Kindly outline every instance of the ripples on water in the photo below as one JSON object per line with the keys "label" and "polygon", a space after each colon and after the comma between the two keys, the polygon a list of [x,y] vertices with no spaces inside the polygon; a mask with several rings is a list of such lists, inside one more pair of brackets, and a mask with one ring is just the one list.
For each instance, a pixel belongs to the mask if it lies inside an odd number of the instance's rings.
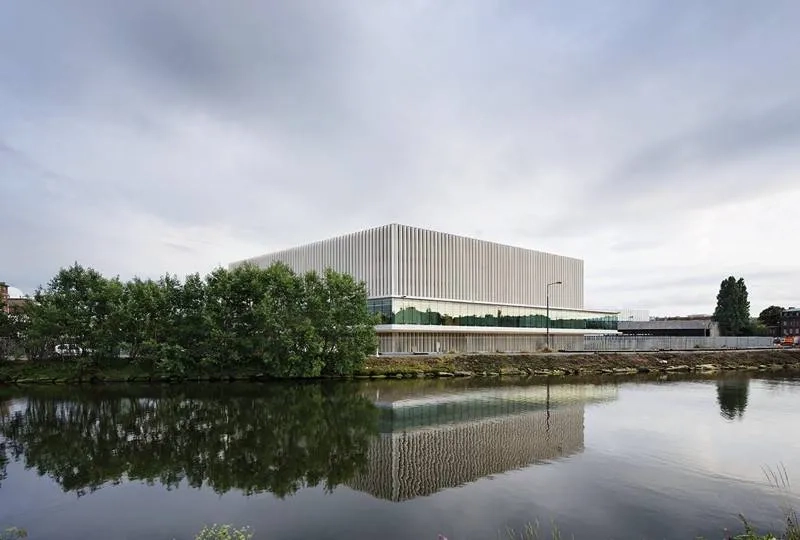
{"label": "ripples on water", "polygon": [[361,383],[62,388],[0,389],[0,528],[13,525],[28,528],[32,538],[191,538],[205,523],[222,522],[253,526],[259,538],[437,538],[496,538],[498,531],[532,522],[556,523],[566,538],[720,538],[725,527],[737,527],[740,511],[760,527],[782,527],[781,503],[797,504],[800,492],[793,486],[780,490],[767,486],[763,468],[783,466],[800,481],[800,384],[788,379],[754,379],[738,376],[715,379],[676,377],[620,382],[614,379],[546,384],[541,381],[476,380],[368,381]]}

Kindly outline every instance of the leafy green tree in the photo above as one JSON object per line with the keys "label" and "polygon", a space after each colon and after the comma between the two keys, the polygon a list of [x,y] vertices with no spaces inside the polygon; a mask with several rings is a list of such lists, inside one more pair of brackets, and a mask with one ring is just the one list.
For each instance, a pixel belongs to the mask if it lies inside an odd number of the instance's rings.
{"label": "leafy green tree", "polygon": [[751,319],[745,327],[741,331],[739,335],[744,336],[770,336],[771,334],[770,328],[765,326],[757,319]]}
{"label": "leafy green tree", "polygon": [[85,355],[100,358],[115,355],[120,342],[122,325],[120,305],[123,297],[123,286],[118,279],[107,279],[91,268],[85,268],[77,264],[59,271],[46,288],[40,288],[36,291],[33,302],[27,313],[30,319],[30,331],[29,342],[35,350],[34,356],[48,356],[57,344],[75,344],[82,348]]}
{"label": "leafy green tree", "polygon": [[3,300],[0,297],[0,361],[5,360],[10,354],[12,346],[12,339],[16,337],[12,317],[5,313]]}
{"label": "leafy green tree", "polygon": [[760,312],[758,319],[764,326],[771,327],[780,326],[782,313],[785,309],[782,307],[773,305],[766,308]]}
{"label": "leafy green tree", "polygon": [[172,316],[170,322],[170,330],[166,337],[167,342],[180,351],[186,367],[195,367],[202,363],[206,356],[209,329],[206,318],[207,287],[198,273],[187,276],[182,285],[174,287],[171,292]]}
{"label": "leafy green tree", "polygon": [[351,276],[327,270],[324,276],[323,299],[322,303],[324,315],[316,318],[325,323],[320,330],[323,341],[324,372],[330,374],[339,374],[351,373],[361,368],[365,357],[375,351],[378,345],[374,327],[378,318],[367,309],[367,291],[363,283],[356,282]]}
{"label": "leafy green tree", "polygon": [[[286,265],[278,263],[267,268],[245,265],[230,271],[219,267],[204,279],[195,273],[182,280],[168,274],[157,281],[134,279],[123,284],[119,279],[106,279],[94,270],[76,264],[59,272],[45,287],[40,287],[26,316],[28,322],[23,339],[30,359],[52,358],[57,344],[75,344],[83,349],[86,364],[90,366],[100,361],[115,359],[123,352],[130,362],[135,362],[146,369],[180,376],[192,371],[221,371],[246,367],[257,368],[267,375],[279,377],[315,377],[325,373],[346,374],[359,369],[367,355],[375,351],[374,319],[367,309],[365,285],[348,276],[328,270],[322,277],[313,272],[299,277]],[[9,325],[0,319],[0,332]]]}
{"label": "leafy green tree", "polygon": [[[221,269],[215,270],[206,279],[207,300],[206,305],[206,317],[209,322],[210,329],[208,341],[208,362],[218,365],[238,366],[252,364],[265,368],[265,372],[271,374],[269,355],[270,344],[269,340],[271,331],[259,307],[269,293],[269,271],[254,266],[246,265],[231,271]],[[285,310],[279,310],[278,315],[280,329],[285,327]]]}
{"label": "leafy green tree", "polygon": [[120,339],[128,353],[130,360],[134,361],[138,360],[141,354],[157,343],[167,334],[165,320],[165,316],[167,312],[163,291],[159,284],[151,280],[142,280],[137,278],[124,283],[121,305]]}
{"label": "leafy green tree", "polygon": [[720,290],[717,296],[717,305],[713,317],[718,324],[723,335],[736,336],[747,334],[750,325],[750,307],[746,285],[743,279],[731,276],[721,282]]}
{"label": "leafy green tree", "polygon": [[313,310],[320,300],[314,296],[315,290],[307,288],[305,280],[294,274],[286,265],[278,264],[264,270],[268,290],[255,309],[267,337],[264,362],[272,375],[287,377],[314,377],[320,375],[324,364],[321,355],[322,348],[319,333],[319,326],[325,324],[320,318],[321,312]]}

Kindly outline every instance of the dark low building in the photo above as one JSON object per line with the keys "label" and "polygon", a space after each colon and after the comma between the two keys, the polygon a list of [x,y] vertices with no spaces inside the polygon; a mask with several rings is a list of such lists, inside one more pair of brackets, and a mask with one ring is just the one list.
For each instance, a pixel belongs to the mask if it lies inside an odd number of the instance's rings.
{"label": "dark low building", "polygon": [[800,308],[791,307],[782,311],[781,318],[781,336],[800,336]]}
{"label": "dark low building", "polygon": [[693,319],[673,319],[642,321],[618,321],[618,331],[623,334],[628,335],[653,336],[696,337],[718,337],[720,334],[718,324],[709,318],[697,318]]}

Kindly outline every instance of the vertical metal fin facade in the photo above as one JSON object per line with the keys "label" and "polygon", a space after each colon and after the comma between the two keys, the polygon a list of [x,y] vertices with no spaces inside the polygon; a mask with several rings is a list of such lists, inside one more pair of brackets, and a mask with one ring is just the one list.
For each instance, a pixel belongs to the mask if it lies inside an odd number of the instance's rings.
{"label": "vertical metal fin facade", "polygon": [[398,224],[391,224],[233,263],[231,267],[248,262],[264,267],[280,260],[299,273],[312,270],[321,272],[328,268],[347,273],[366,283],[369,296],[373,298],[400,296],[539,306],[546,303],[546,283],[560,280],[564,284],[551,288],[551,306],[578,309],[584,308],[584,269],[582,260]]}

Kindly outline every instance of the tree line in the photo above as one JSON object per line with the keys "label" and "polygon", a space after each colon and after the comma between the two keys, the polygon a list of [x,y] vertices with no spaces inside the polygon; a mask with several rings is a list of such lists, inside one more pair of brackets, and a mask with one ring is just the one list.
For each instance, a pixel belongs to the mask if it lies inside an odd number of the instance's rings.
{"label": "tree line", "polygon": [[5,337],[5,354],[24,352],[30,361],[42,361],[61,355],[89,364],[121,361],[139,364],[147,369],[179,375],[190,372],[256,367],[265,375],[279,377],[312,377],[327,374],[348,374],[360,369],[366,356],[376,351],[375,318],[367,308],[366,286],[345,274],[334,272],[296,274],[281,262],[264,269],[249,264],[230,270],[218,268],[204,278],[195,273],[182,280],[168,274],[157,280],[135,278],[128,281],[103,276],[97,271],[77,264],[59,271],[45,287],[40,287],[23,310],[0,317],[0,338]]}

